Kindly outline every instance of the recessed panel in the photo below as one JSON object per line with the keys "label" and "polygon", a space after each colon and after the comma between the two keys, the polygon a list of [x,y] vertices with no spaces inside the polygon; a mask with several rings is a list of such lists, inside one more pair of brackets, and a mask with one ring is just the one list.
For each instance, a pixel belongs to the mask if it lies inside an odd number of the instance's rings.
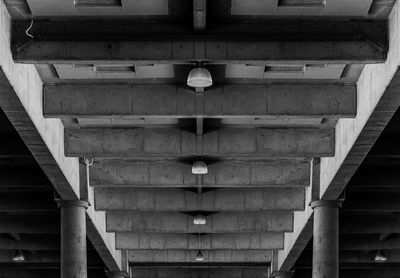
{"label": "recessed panel", "polygon": [[311,65],[270,65],[262,66],[240,65],[226,65],[226,78],[243,78],[266,79],[340,79],[346,65],[322,64],[315,64]]}
{"label": "recessed panel", "polygon": [[139,66],[135,66],[136,76],[138,78],[173,78],[174,76],[174,72],[173,65],[159,65],[155,64],[157,65]]}
{"label": "recessed panel", "polygon": [[271,15],[282,15],[305,16],[366,16],[373,0],[325,0],[327,1],[319,0],[271,0],[273,1],[265,0],[250,0],[246,1],[240,0],[232,0],[231,9],[231,15],[262,15],[266,16]]}
{"label": "recessed panel", "polygon": [[34,16],[98,16],[111,15],[109,16],[118,15],[168,15],[168,0],[74,0],[27,0],[30,8]]}
{"label": "recessed panel", "polygon": [[92,65],[82,65],[75,67],[72,65],[64,64],[60,64],[62,65],[54,65],[55,68],[60,79],[97,79],[97,74],[94,70]]}
{"label": "recessed panel", "polygon": [[34,16],[67,16],[76,15],[76,11],[75,9],[73,0],[27,0],[29,6],[31,11]]}
{"label": "recessed panel", "polygon": [[124,8],[124,14],[129,15],[168,15],[168,0],[122,0],[123,10]]}
{"label": "recessed panel", "polygon": [[264,72],[265,67],[263,66],[240,65],[227,65],[226,68],[226,78],[263,78]]}
{"label": "recessed panel", "polygon": [[241,0],[232,0],[231,3],[231,14],[234,15],[275,15],[276,13],[277,6],[278,2],[278,0],[245,0],[247,1]]}

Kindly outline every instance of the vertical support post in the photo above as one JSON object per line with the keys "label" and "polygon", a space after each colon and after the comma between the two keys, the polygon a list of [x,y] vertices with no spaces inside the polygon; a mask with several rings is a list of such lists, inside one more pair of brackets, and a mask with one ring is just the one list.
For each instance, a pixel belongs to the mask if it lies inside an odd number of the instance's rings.
{"label": "vertical support post", "polygon": [[318,200],[311,203],[311,205],[314,211],[313,244],[313,259],[312,278],[338,278],[339,276],[339,209],[342,203],[341,201]]}
{"label": "vertical support post", "polygon": [[61,200],[57,202],[61,210],[61,278],[87,278],[87,257],[86,234],[86,215],[85,211],[88,206],[88,202],[77,200]]}

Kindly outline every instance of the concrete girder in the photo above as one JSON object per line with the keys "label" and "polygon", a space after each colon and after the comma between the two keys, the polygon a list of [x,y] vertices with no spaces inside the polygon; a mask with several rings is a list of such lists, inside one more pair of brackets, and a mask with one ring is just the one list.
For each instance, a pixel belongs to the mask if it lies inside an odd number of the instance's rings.
{"label": "concrete girder", "polygon": [[[107,231],[112,232],[172,233],[199,233],[199,225],[193,224],[193,216],[177,212],[107,212]],[[201,233],[246,233],[283,232],[291,232],[293,228],[293,213],[289,212],[265,212],[249,213],[238,212],[234,213],[216,213],[206,217],[207,223],[200,228]]]}
{"label": "concrete girder", "polygon": [[[303,160],[300,161],[279,159],[255,161],[233,160],[235,161],[221,161],[208,164],[208,174],[202,176],[202,187],[307,187],[310,183],[310,162]],[[197,177],[191,173],[191,165],[187,163],[171,161],[149,161],[127,160],[106,160],[96,160],[90,170],[90,182],[91,186],[100,187],[108,187],[112,188],[119,187],[197,187]]]}
{"label": "concrete girder", "polygon": [[[132,263],[194,263],[197,251],[198,250],[133,250],[128,252],[128,260]],[[238,262],[267,263],[272,260],[272,252],[269,250],[217,250],[201,250],[204,257],[204,261],[210,263],[233,263]]]}
{"label": "concrete girder", "polygon": [[400,238],[396,235],[391,236],[384,240],[379,240],[379,236],[376,234],[363,234],[347,235],[341,235],[339,242],[340,250],[349,251],[357,251],[374,250],[378,250],[385,249],[383,250],[396,249],[400,249]]}
{"label": "concrete girder", "polygon": [[257,188],[236,188],[232,189],[228,188],[214,190],[203,193],[199,196],[197,192],[186,191],[181,189],[149,188],[95,188],[95,206],[96,210],[109,211],[152,211],[156,212],[173,211],[214,211],[218,212],[241,211],[257,211],[276,210],[280,211],[284,210],[288,211],[303,210],[305,205],[305,188],[271,188],[267,189]]}
{"label": "concrete girder", "polygon": [[[197,155],[196,142],[196,134],[174,128],[142,128],[116,129],[83,128],[79,129],[65,129],[65,155],[71,157],[133,157],[180,157]],[[291,128],[287,129],[269,128],[225,128],[204,134],[203,141],[202,155],[225,157],[273,157],[280,156],[285,157],[302,156],[317,157],[334,155],[335,147],[335,129],[329,129]]]}
{"label": "concrete girder", "polygon": [[400,197],[400,193],[395,191],[377,192],[372,191],[364,192],[359,192],[355,191],[355,192],[346,193],[346,201],[343,206],[343,209],[347,212],[370,212],[368,213],[377,212],[387,213],[394,212],[400,212],[400,205],[399,201]]}
{"label": "concrete girder", "polygon": [[51,233],[52,234],[60,232],[60,220],[57,214],[51,213],[46,213],[42,214],[6,214],[0,215],[0,233],[17,233],[36,234],[40,233],[45,234]]}
{"label": "concrete girder", "polygon": [[132,268],[132,278],[159,278],[163,277],[196,278],[233,278],[231,277],[240,278],[268,278],[268,269],[267,265],[262,267],[252,267],[242,268],[234,267],[224,268],[220,267],[210,268],[195,268],[197,267],[189,268],[137,268],[139,267]]}
{"label": "concrete girder", "polygon": [[[14,42],[12,46],[14,60],[23,63],[47,63],[51,64],[68,63],[93,63],[122,62],[133,63],[143,62],[152,64],[163,63],[185,63],[192,60],[206,60],[221,63],[229,63],[260,64],[281,62],[294,63],[345,64],[380,63],[385,61],[388,47],[386,25],[384,21],[369,22],[361,20],[354,22],[339,21],[297,20],[279,20],[261,24],[229,24],[213,28],[216,31],[201,33],[189,32],[178,26],[165,24],[122,24],[114,21],[74,22],[55,22],[37,21],[31,31],[36,40],[27,41],[25,31],[30,22],[14,22]],[[88,34],[97,38],[93,41],[87,41]],[[139,38],[144,38],[141,42],[126,38]],[[248,30],[256,30],[251,35]]]}
{"label": "concrete girder", "polygon": [[[351,264],[355,265],[360,264],[369,263],[373,264],[378,262],[375,262],[374,258],[377,253],[377,251],[382,249],[377,249],[373,250],[369,250],[367,253],[365,250],[351,251],[341,251],[339,255],[339,262],[342,264]],[[385,263],[400,263],[400,250],[383,250],[384,254],[387,258],[387,262],[386,260]],[[307,261],[303,259],[299,259],[298,265],[307,264]],[[302,256],[311,256],[312,254],[306,251]]]}
{"label": "concrete girder", "polygon": [[0,195],[0,212],[11,212],[15,213],[20,212],[57,212],[57,206],[54,200],[54,192],[45,192],[37,191],[35,192],[27,192],[23,194],[19,192],[2,192]]}
{"label": "concrete girder", "polygon": [[356,234],[362,233],[363,234],[388,233],[400,233],[400,216],[395,214],[380,214],[368,213],[366,214],[348,214],[341,215],[340,224],[340,233],[347,234],[351,233]]}
{"label": "concrete girder", "polygon": [[200,236],[195,234],[170,234],[166,233],[162,234],[146,233],[116,233],[116,249],[141,250],[174,250],[178,249],[185,250],[196,250],[200,249],[213,250],[262,250],[283,249],[283,233],[270,233],[238,234],[205,234]]}
{"label": "concrete girder", "polygon": [[202,106],[199,111],[199,100],[192,89],[176,85],[113,85],[107,86],[91,84],[85,85],[44,85],[44,105],[43,112],[46,117],[100,117],[123,116],[146,117],[171,117],[176,118],[201,116],[222,118],[239,117],[289,116],[298,117],[354,117],[356,113],[356,86],[352,85],[264,85],[225,85],[207,89],[201,99]]}
{"label": "concrete girder", "polygon": [[58,235],[53,236],[48,234],[44,235],[28,234],[19,234],[21,240],[16,240],[12,238],[7,235],[0,236],[0,250],[22,250],[43,251],[51,251],[60,250],[60,236]]}
{"label": "concrete girder", "polygon": [[[375,277],[384,278],[395,278],[399,276],[400,274],[400,270],[396,268],[390,268],[386,269],[384,268],[372,269],[377,267],[374,264],[369,267],[369,269],[344,269],[339,272],[339,277],[342,278],[377,278]],[[296,269],[296,278],[306,278],[310,277],[310,275],[311,271],[307,270],[300,269]]]}

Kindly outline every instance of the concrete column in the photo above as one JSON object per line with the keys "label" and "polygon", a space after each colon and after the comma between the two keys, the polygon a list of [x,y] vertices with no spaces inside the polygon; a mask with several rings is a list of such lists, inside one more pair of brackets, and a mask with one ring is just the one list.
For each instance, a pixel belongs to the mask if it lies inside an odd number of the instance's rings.
{"label": "concrete column", "polygon": [[280,271],[276,272],[273,272],[271,276],[275,278],[291,278],[293,276],[293,272],[285,271]]}
{"label": "concrete column", "polygon": [[87,278],[87,258],[86,235],[86,216],[85,211],[88,206],[88,202],[76,200],[68,201],[61,200],[57,203],[61,209],[61,278]]}
{"label": "concrete column", "polygon": [[319,200],[311,203],[314,213],[313,247],[313,261],[312,278],[339,278],[339,246],[338,242],[339,230],[339,209],[341,206],[342,201],[335,201]]}
{"label": "concrete column", "polygon": [[120,272],[107,272],[107,277],[110,278],[126,278],[128,277],[128,273],[127,273],[123,271],[118,271]]}

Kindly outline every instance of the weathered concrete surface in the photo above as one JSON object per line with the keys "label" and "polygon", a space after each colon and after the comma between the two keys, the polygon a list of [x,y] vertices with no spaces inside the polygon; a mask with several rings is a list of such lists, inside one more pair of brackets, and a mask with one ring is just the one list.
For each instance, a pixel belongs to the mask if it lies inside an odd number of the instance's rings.
{"label": "weathered concrete surface", "polygon": [[277,188],[269,189],[249,188],[219,189],[202,193],[199,201],[197,192],[192,192],[179,189],[172,189],[156,188],[152,189],[112,188],[95,188],[95,204],[96,210],[113,211],[128,211],[132,210],[145,211],[195,211],[197,210],[222,212],[227,211],[251,211],[274,210],[282,210],[291,211],[304,209],[305,196],[305,192],[304,188]]}
{"label": "weathered concrete surface", "polygon": [[255,267],[245,268],[237,268],[233,267],[225,268],[220,267],[212,268],[141,268],[137,267],[132,269],[132,278],[157,278],[166,277],[189,278],[233,278],[231,277],[240,278],[267,278],[268,274],[267,267],[253,268]]}
{"label": "weathered concrete surface", "polygon": [[[18,65],[13,62],[10,50],[11,40],[11,19],[3,2],[0,1],[0,97],[0,104],[2,108],[57,191],[63,199],[75,200],[80,197],[80,190],[78,164],[78,158],[66,158],[64,154],[63,133],[63,125],[59,119],[44,119],[42,112],[42,83],[36,69],[30,65]],[[120,252],[114,249],[114,235],[105,233],[105,218],[104,213],[96,213],[92,207],[87,210],[88,219],[87,228],[89,238],[104,260],[109,268],[119,270],[120,258]],[[1,226],[8,232],[13,231]],[[21,233],[30,229],[24,228]]]}
{"label": "weathered concrete surface", "polygon": [[[120,212],[107,212],[107,230],[113,232],[160,233],[199,233],[199,225],[193,224],[193,216],[188,215],[176,212]],[[207,223],[201,227],[201,233],[246,233],[283,232],[291,232],[293,227],[293,213],[283,212],[276,212],[238,213],[226,213],[213,214],[206,217]]]}
{"label": "weathered concrete surface", "polygon": [[[291,22],[292,28],[284,28],[282,21],[268,21],[263,24],[226,24],[206,33],[187,36],[187,31],[170,24],[141,24],[121,25],[108,22],[87,25],[80,22],[73,24],[69,21],[63,24],[58,21],[56,25],[38,21],[32,33],[39,39],[26,43],[26,38],[20,36],[26,29],[28,22],[21,22],[15,32],[16,41],[13,47],[14,57],[18,62],[33,63],[48,63],[52,64],[67,63],[91,63],[124,62],[128,63],[143,62],[154,64],[167,62],[176,64],[183,61],[198,60],[204,61],[211,60],[222,63],[265,64],[278,61],[290,63],[318,63],[322,64],[333,63],[339,64],[384,62],[387,52],[386,29],[382,22],[373,22],[359,21],[355,22],[329,21],[322,24],[305,20]],[[96,35],[97,41],[88,41],[82,40],[82,34],[91,34]],[[150,40],[144,41],[135,41],[126,37],[137,38],[144,33]],[[80,36],[74,35],[76,28],[81,28]],[[232,37],[233,30],[240,33]],[[178,34],[171,38],[170,33]],[[123,34],[120,30],[127,30]]]}
{"label": "weathered concrete surface", "polygon": [[[320,197],[324,199],[337,199],[360,164],[400,104],[399,86],[400,74],[398,73],[400,41],[398,24],[399,6],[396,2],[389,19],[389,41],[390,47],[387,60],[384,64],[376,65],[366,65],[357,83],[357,95],[358,111],[355,119],[339,119],[336,128],[336,134],[335,157],[329,158],[325,157],[321,159],[320,192]],[[313,226],[309,220],[312,215],[312,209],[308,207],[303,213],[295,213],[294,233],[285,235],[285,249],[279,252],[279,269],[290,270],[303,249],[311,238],[310,228]]]}
{"label": "weathered concrete surface", "polygon": [[[196,134],[174,128],[147,128],[113,129],[80,128],[82,129],[66,129],[65,134],[65,155],[70,156],[81,157],[85,156],[104,157],[155,157],[192,156],[196,155]],[[312,157],[333,156],[335,147],[335,134],[333,129],[311,129],[303,128],[283,129],[261,128],[224,128],[222,129],[204,134],[202,154],[223,157],[265,157],[294,156],[298,157],[307,156]]]}
{"label": "weathered concrete surface", "polygon": [[234,250],[281,249],[283,248],[283,233],[266,233],[244,234],[202,234],[199,241],[199,235],[193,234],[171,234],[165,233],[161,234],[143,233],[116,233],[116,245],[118,249],[122,249],[139,250],[143,249],[148,250],[169,250],[180,249],[185,250],[212,249],[225,250],[223,249]]}
{"label": "weathered concrete surface", "polygon": [[[128,251],[128,259],[133,263],[142,263],[140,262],[155,263],[159,262],[168,263],[192,263],[195,259],[197,250],[135,250],[131,251]],[[261,250],[202,250],[202,252],[206,262],[211,263],[219,263],[252,262],[269,263],[272,259],[271,251]]]}
{"label": "weathered concrete surface", "polygon": [[107,86],[90,84],[92,85],[56,85],[44,87],[44,115],[48,117],[85,117],[108,116],[163,117],[194,117],[199,116],[223,118],[228,117],[249,117],[278,116],[353,117],[356,112],[356,86],[333,85],[329,86],[303,85],[231,85],[219,86],[206,91],[202,100],[202,110],[198,112],[196,96],[190,88],[176,85],[119,85]]}
{"label": "weathered concrete surface", "polygon": [[[210,163],[208,166],[208,174],[202,176],[202,186],[207,187],[307,187],[310,183],[310,161],[278,160],[277,159],[264,161],[223,161],[216,163]],[[100,187],[108,187],[112,188],[119,187],[197,187],[197,177],[192,174],[190,163],[177,162],[173,161],[148,161],[126,160],[104,160],[96,161],[90,169],[90,182],[91,186]]]}

